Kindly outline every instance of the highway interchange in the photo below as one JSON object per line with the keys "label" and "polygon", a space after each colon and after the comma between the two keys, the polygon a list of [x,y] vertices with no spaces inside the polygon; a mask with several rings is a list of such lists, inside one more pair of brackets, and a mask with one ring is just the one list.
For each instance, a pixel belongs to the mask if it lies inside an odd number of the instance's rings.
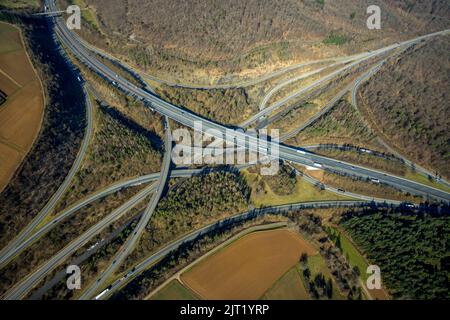
{"label": "highway interchange", "polygon": [[[100,62],[90,53],[86,51],[74,35],[70,32],[62,21],[57,20],[55,28],[61,40],[64,44],[77,58],[91,69],[113,84],[124,92],[144,101],[154,110],[187,127],[194,128],[196,123],[202,123],[203,130],[214,133],[216,138],[241,146],[246,147],[250,150],[262,154],[267,154],[267,149],[259,144],[259,139],[248,134],[239,131],[235,131],[235,138],[231,141],[225,134],[227,127],[201,117],[186,110],[169,103],[154,95],[138,87],[121,77]],[[309,153],[305,154],[298,153],[298,149],[283,145],[279,145],[280,154],[279,152],[280,159],[304,165],[312,166],[316,163],[321,163],[324,168],[328,168],[347,173],[353,174],[365,178],[372,178],[393,186],[416,195],[432,197],[441,201],[450,201],[450,194],[441,190],[396,176],[369,169],[328,158]],[[448,30],[424,36],[398,44],[392,45],[381,50],[382,52],[404,45],[414,43],[435,35],[442,34],[447,34]],[[269,148],[276,149],[275,143],[269,143]]]}
{"label": "highway interchange", "polygon": [[165,130],[166,134],[165,139],[165,153],[163,161],[162,170],[156,186],[157,190],[153,195],[137,226],[133,231],[132,235],[128,238],[126,242],[116,255],[113,262],[109,266],[91,286],[86,290],[84,292],[80,299],[87,299],[92,297],[98,289],[117,269],[124,261],[132,250],[133,250],[141,235],[151,218],[162,195],[168,179],[171,162],[172,141],[171,132],[168,119],[166,117],[165,122]]}
{"label": "highway interchange", "polygon": [[[7,299],[20,299],[48,273],[61,263],[77,249],[81,248],[96,234],[153,193],[147,208],[133,234],[115,257],[113,262],[101,276],[80,298],[85,299],[92,298],[105,286],[105,282],[112,275],[132,250],[149,220],[160,198],[168,176],[188,177],[202,170],[176,170],[170,173],[170,157],[167,152],[172,147],[167,144],[172,141],[170,134],[166,137],[166,152],[163,163],[162,174],[153,174],[113,185],[65,210],[55,218],[33,234],[31,234],[53,208],[66,189],[74,174],[71,172],[52,199],[25,230],[0,253],[0,265],[6,264],[17,254],[55,226],[60,221],[66,218],[88,203],[126,187],[137,185],[158,179],[158,183],[148,186],[90,229],[18,284],[3,297]],[[121,77],[97,60],[93,54],[88,51],[76,35],[67,29],[64,23],[55,17],[56,33],[61,41],[80,61],[119,89],[145,102],[148,106],[165,116],[188,127],[194,128],[195,122],[202,122],[204,129],[216,129],[217,138],[226,140],[224,133],[227,127],[203,118],[188,111],[166,102],[151,93],[138,87]],[[438,189],[389,174],[324,157],[284,145],[279,145],[281,159],[294,163],[309,166],[319,163],[324,167],[364,178],[375,179],[410,193],[448,202],[450,198],[448,193]],[[135,275],[147,268],[161,257],[175,249],[182,243],[209,230],[213,226],[208,226],[174,242],[156,253],[135,268],[131,274]],[[232,141],[226,141],[266,155],[269,151],[259,143],[259,139],[243,132],[238,132]],[[352,66],[361,60],[407,45],[414,43],[438,34],[447,34],[448,30],[397,44],[366,54],[359,55],[349,58]],[[293,96],[282,103],[265,108],[249,120],[251,124],[293,98]],[[92,124],[89,120],[85,137],[77,159],[81,160],[86,148],[85,141],[91,136]],[[309,204],[297,204],[276,208],[280,210],[303,208]],[[108,295],[124,284],[123,279],[109,287]],[[367,77],[362,77],[351,87],[346,87],[345,92],[352,89],[355,93],[357,86]],[[342,203],[321,202],[313,204],[326,206],[342,204]],[[57,10],[52,0],[45,2],[51,10]],[[362,204],[361,200],[346,203],[350,205]],[[339,190],[327,187],[331,191],[339,194]],[[337,70],[341,72],[348,70],[349,66]],[[295,97],[308,91],[302,89],[301,93],[297,92]],[[335,64],[340,64],[343,60],[335,59]],[[375,199],[379,203],[387,203],[382,199]],[[305,177],[309,182],[314,183],[312,178]],[[389,204],[399,205],[398,201],[393,201]],[[374,199],[366,196],[366,202]],[[333,104],[329,103],[326,108],[331,108]],[[368,73],[376,72],[374,67]],[[80,164],[75,162],[72,169]],[[166,134],[171,130],[167,126]],[[340,73],[333,72],[334,77]],[[319,79],[320,83],[327,80]],[[272,148],[276,142],[270,144]],[[268,208],[269,212],[275,208]]]}

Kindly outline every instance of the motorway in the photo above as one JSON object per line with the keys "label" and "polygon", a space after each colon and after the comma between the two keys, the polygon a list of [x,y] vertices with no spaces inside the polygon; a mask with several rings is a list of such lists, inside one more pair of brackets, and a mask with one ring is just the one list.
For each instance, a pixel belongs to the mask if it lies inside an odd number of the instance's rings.
{"label": "motorway", "polygon": [[[153,184],[148,187],[139,193],[87,231],[68,245],[53,257],[45,264],[40,267],[23,282],[16,285],[15,290],[20,294],[24,295],[30,290],[49,272],[61,264],[69,257],[87,243],[95,236],[143,200],[156,189],[156,184]],[[29,240],[20,247],[21,251],[53,228],[61,221],[77,210],[107,193],[109,194],[120,188],[124,188],[150,182],[155,180],[161,175],[157,173],[122,182],[113,186],[101,192],[87,198],[71,208],[65,211],[53,220],[48,223],[41,229]],[[341,191],[338,189],[323,185],[324,189],[337,194],[351,197],[368,202],[387,203],[395,205],[401,204],[399,201],[380,199]],[[203,170],[177,170],[170,173],[172,177],[189,177],[196,174],[200,174],[206,172]],[[303,178],[307,182],[316,185],[318,181],[303,174]],[[16,298],[13,291],[8,296]],[[294,168],[298,174],[300,173]]]}
{"label": "motorway", "polygon": [[[399,47],[396,46],[394,47],[390,46],[389,47],[381,49],[374,51],[351,63],[339,69],[332,72],[308,85],[285,97],[279,100],[273,104],[268,107],[264,108],[241,124],[242,127],[247,127],[258,121],[262,118],[264,118],[271,114],[273,111],[279,108],[284,105],[291,100],[302,95],[323,84],[331,80],[337,76],[347,71],[363,62],[386,53]],[[318,73],[327,68],[325,67],[312,72],[308,76]],[[341,64],[339,63],[335,63],[329,67],[331,67]]]}
{"label": "motorway", "polygon": [[292,71],[308,66],[321,63],[329,62],[352,61],[367,55],[367,53],[362,53],[351,56],[346,56],[331,58],[319,59],[291,65],[269,73],[265,75],[247,80],[241,80],[233,83],[213,84],[191,84],[171,81],[163,79],[141,72],[138,75],[135,67],[133,67],[109,53],[92,45],[83,39],[78,37],[79,42],[86,48],[105,58],[120,64],[125,67],[126,70],[141,80],[141,76],[147,79],[158,83],[176,87],[191,89],[200,89],[204,90],[219,89],[224,89],[243,88],[258,84],[272,79]]}
{"label": "motorway", "polygon": [[[19,243],[0,259],[0,268],[4,266],[21,252],[55,227],[61,222],[69,217],[82,208],[98,200],[118,191],[123,189],[148,183],[157,180],[160,176],[160,172],[143,176],[116,183],[103,190],[96,192],[80,201],[65,209],[54,218],[36,231],[29,237]],[[196,174],[202,173],[203,169],[184,169],[182,170],[176,170],[171,172],[171,177],[173,178],[190,177]]]}
{"label": "motorway", "polygon": [[330,201],[306,202],[256,209],[231,217],[215,222],[192,232],[167,245],[163,248],[154,253],[133,267],[124,272],[124,276],[118,279],[102,291],[103,295],[98,299],[105,299],[121,289],[124,285],[159,261],[161,259],[180,247],[183,244],[194,240],[199,237],[230,224],[243,221],[270,213],[275,214],[280,214],[295,210],[318,208],[351,207],[375,204],[382,206],[396,205],[397,202],[393,203],[383,200],[382,202],[372,201]]}
{"label": "motorway", "polygon": [[166,134],[165,139],[165,153],[161,173],[157,185],[157,190],[153,195],[147,207],[132,234],[126,241],[115,256],[113,261],[91,286],[81,295],[80,299],[83,300],[88,299],[94,296],[96,292],[106,280],[108,280],[120,266],[134,249],[140,238],[144,230],[151,218],[155,210],[165,188],[168,178],[171,164],[172,148],[172,140],[171,131],[168,118],[166,116],[165,121],[165,130]]}
{"label": "motorway", "polygon": [[313,124],[316,121],[330,110],[346,93],[352,90],[355,91],[355,87],[356,87],[363,81],[368,79],[378,71],[386,60],[385,60],[378,63],[364,74],[355,81],[354,83],[347,86],[343,89],[332,99],[328,102],[326,106],[300,126],[292,131],[285,134],[280,137],[280,142],[283,142],[289,139],[294,137],[306,128]]}
{"label": "motorway", "polygon": [[[146,102],[152,108],[164,115],[186,126],[193,128],[196,121],[202,122],[204,129],[213,129],[217,131],[216,137],[223,138],[226,127],[200,117],[166,102],[146,91],[139,88],[120,77],[86,52],[72,33],[65,28],[65,24],[55,18],[57,28],[56,32],[65,45],[86,65],[117,87],[127,93]],[[368,178],[376,178],[383,182],[393,185],[412,193],[432,197],[439,200],[450,201],[450,195],[446,192],[392,175],[320,156],[308,153],[299,153],[297,149],[286,146],[280,145],[280,157],[285,160],[309,166],[319,163],[324,167]],[[9,291],[6,297],[14,299],[23,296],[38,280],[55,267],[53,259],[24,280],[20,284]],[[268,150],[259,145],[259,139],[244,133],[237,132],[231,143],[247,147],[253,151],[258,151],[263,154],[267,154]],[[441,32],[417,38],[408,42],[416,42],[434,35],[448,33],[448,29]],[[131,204],[127,201],[126,208],[130,208]],[[125,210],[125,204],[118,209]],[[273,149],[275,143],[269,143]],[[51,3],[47,0],[46,3]]]}
{"label": "motorway", "polygon": [[[92,227],[64,248],[48,261],[19,283],[9,292],[2,299],[19,299],[19,296],[23,296],[37,284],[49,272],[62,263],[67,258],[87,243],[96,235],[126,213],[143,200],[150,194],[156,190],[157,184],[152,184],[126,202]],[[156,180],[160,177],[160,173],[156,173],[129,180],[114,185],[81,201],[63,212],[54,219],[48,223],[41,229],[17,249],[16,254],[23,250],[52,229],[60,222],[86,205],[107,195],[127,187],[145,184]],[[170,176],[174,178],[190,177],[197,174],[201,174],[210,171],[202,169],[185,169],[170,172]]]}
{"label": "motorway", "polygon": [[66,191],[80,167],[85,155],[93,133],[93,109],[89,95],[87,94],[86,87],[83,88],[85,94],[86,108],[86,117],[87,125],[85,129],[85,133],[79,150],[75,160],[69,172],[62,183],[44,207],[22,231],[1,250],[0,255],[0,266],[2,266],[4,261],[8,260],[9,258],[24,241],[32,235],[32,233],[46,217],[50,214]]}
{"label": "motorway", "polygon": [[50,272],[77,250],[88,243],[91,238],[98,234],[104,229],[122,216],[146,198],[150,193],[154,192],[156,186],[153,184],[144,189],[129,200],[93,226],[79,237],[71,242],[61,250],[57,254],[47,261],[26,277],[5,294],[2,298],[6,300],[16,300],[20,299]]}
{"label": "motorway", "polygon": [[[353,57],[345,60],[340,61],[311,71],[300,75],[293,78],[288,79],[277,85],[268,92],[263,99],[260,104],[259,109],[262,110],[266,108],[267,103],[273,95],[283,88],[293,83],[319,73],[325,70],[333,68],[333,67],[353,61],[357,59],[357,57]],[[246,123],[243,123],[239,126],[243,127],[247,127]]]}
{"label": "motorway", "polygon": [[[56,30],[60,39],[65,45],[81,61],[94,71],[110,82],[119,89],[132,96],[142,100],[147,103],[149,107],[179,123],[188,127],[193,128],[195,123],[202,123],[203,127],[203,132],[209,130],[217,139],[224,139],[228,142],[249,148],[249,150],[263,154],[267,154],[268,150],[265,146],[258,145],[259,139],[248,134],[237,131],[234,131],[235,137],[230,137],[225,134],[227,127],[201,117],[188,111],[173,105],[150,93],[136,86],[117,75],[87,52],[72,33],[66,27],[59,19],[56,19]],[[279,158],[304,165],[311,166],[316,162],[321,163],[325,167],[342,172],[356,175],[365,178],[374,178],[410,193],[422,196],[429,197],[442,201],[450,202],[450,194],[432,187],[374,170],[369,169],[320,156],[308,153],[304,154],[299,154],[297,149],[288,146],[280,145]],[[412,43],[416,43],[424,39],[441,34],[447,34],[450,30],[447,30],[427,35],[382,49],[386,51],[404,45]],[[275,142],[269,143],[272,150],[276,148]]]}

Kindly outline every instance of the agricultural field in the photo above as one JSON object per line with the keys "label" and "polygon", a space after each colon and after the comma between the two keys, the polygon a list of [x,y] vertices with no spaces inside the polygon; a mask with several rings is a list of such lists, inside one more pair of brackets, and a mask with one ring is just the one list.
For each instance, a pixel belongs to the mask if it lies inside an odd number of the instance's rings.
{"label": "agricultural field", "polygon": [[292,268],[285,274],[264,294],[263,299],[268,300],[306,300],[310,298],[310,297],[303,283],[302,276],[296,266]]}
{"label": "agricultural field", "polygon": [[[323,257],[319,253],[307,258],[305,268],[309,270],[310,274],[309,278],[310,280],[309,286],[311,287],[313,280],[317,279],[318,276],[323,276],[326,281],[331,282],[332,286],[329,299],[340,300],[345,298],[339,290]],[[314,291],[318,291],[310,289],[310,295]],[[303,277],[304,281],[306,281],[305,277],[303,272]]]}
{"label": "agricultural field", "polygon": [[183,283],[203,298],[208,299],[260,299],[265,293],[280,277],[297,264],[302,253],[309,255],[316,255],[316,249],[296,234],[285,229],[258,232],[247,235],[241,238],[192,268],[181,276]]}
{"label": "agricultural field", "polygon": [[185,287],[177,280],[173,280],[154,295],[151,299],[154,300],[196,300],[199,298],[189,290]]}
{"label": "agricultural field", "polygon": [[0,89],[6,96],[6,100],[0,107],[0,192],[4,189],[8,183],[33,144],[39,132],[43,118],[44,108],[44,98],[42,92],[42,87],[39,79],[33,68],[32,64],[24,47],[19,29],[6,23],[0,22],[0,37],[2,41],[0,45]]}

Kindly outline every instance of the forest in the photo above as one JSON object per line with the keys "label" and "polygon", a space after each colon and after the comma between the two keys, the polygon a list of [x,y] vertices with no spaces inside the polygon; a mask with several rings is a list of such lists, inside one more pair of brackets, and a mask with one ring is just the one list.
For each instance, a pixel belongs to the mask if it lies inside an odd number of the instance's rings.
{"label": "forest", "polygon": [[397,299],[450,299],[450,219],[448,206],[438,207],[429,207],[425,206],[418,210],[410,210],[406,208],[394,209],[378,209],[369,208],[358,211],[350,211],[342,216],[341,225],[349,234],[366,255],[370,262],[380,267],[382,279],[389,289],[392,296]]}

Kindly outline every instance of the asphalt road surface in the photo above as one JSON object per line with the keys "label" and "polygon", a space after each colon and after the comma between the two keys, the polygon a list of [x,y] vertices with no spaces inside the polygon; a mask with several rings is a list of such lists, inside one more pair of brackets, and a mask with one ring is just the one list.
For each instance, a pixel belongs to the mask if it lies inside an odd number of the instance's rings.
{"label": "asphalt road surface", "polygon": [[[268,148],[259,142],[258,138],[242,132],[235,131],[235,138],[225,135],[227,127],[212,121],[203,118],[197,115],[173,105],[136,86],[119,76],[92,56],[83,47],[73,35],[60,20],[56,19],[57,23],[56,27],[58,36],[65,45],[81,61],[98,74],[108,81],[114,86],[128,94],[147,103],[150,108],[190,128],[194,128],[196,123],[201,123],[203,128],[203,132],[209,129],[213,130],[215,137],[242,146],[249,148],[249,150],[263,154],[268,154]],[[389,174],[353,165],[332,159],[308,153],[306,154],[299,154],[297,149],[288,146],[280,145],[279,150],[279,158],[304,165],[311,166],[315,163],[320,163],[325,168],[329,168],[334,170],[359,176],[363,178],[372,178],[393,186],[410,193],[432,198],[446,202],[450,201],[450,194],[438,189]],[[387,51],[408,44],[418,42],[424,39],[441,34],[446,34],[450,30],[445,30],[413,39],[399,44],[395,44],[379,50]],[[268,144],[272,150],[276,148],[275,141]]]}
{"label": "asphalt road surface", "polygon": [[147,207],[138,224],[128,239],[115,256],[113,261],[100,276],[88,289],[84,291],[80,298],[81,300],[90,299],[108,278],[114,274],[114,273],[120,266],[134,249],[153,214],[162,195],[168,179],[171,162],[172,140],[171,131],[167,117],[165,118],[165,130],[166,134],[165,141],[165,153],[161,173],[157,185],[157,190],[154,194]]}
{"label": "asphalt road surface", "polygon": [[242,221],[269,213],[275,214],[279,214],[295,210],[317,208],[351,207],[374,204],[381,206],[397,205],[397,202],[393,203],[389,201],[376,202],[360,201],[320,201],[318,202],[306,202],[251,210],[251,211],[221,220],[194,231],[183,237],[174,241],[151,255],[141,262],[126,271],[123,277],[114,281],[110,286],[106,287],[98,297],[98,300],[107,298],[125,286],[131,280],[149,268],[161,259],[184,244],[194,240],[199,237],[230,224]]}

